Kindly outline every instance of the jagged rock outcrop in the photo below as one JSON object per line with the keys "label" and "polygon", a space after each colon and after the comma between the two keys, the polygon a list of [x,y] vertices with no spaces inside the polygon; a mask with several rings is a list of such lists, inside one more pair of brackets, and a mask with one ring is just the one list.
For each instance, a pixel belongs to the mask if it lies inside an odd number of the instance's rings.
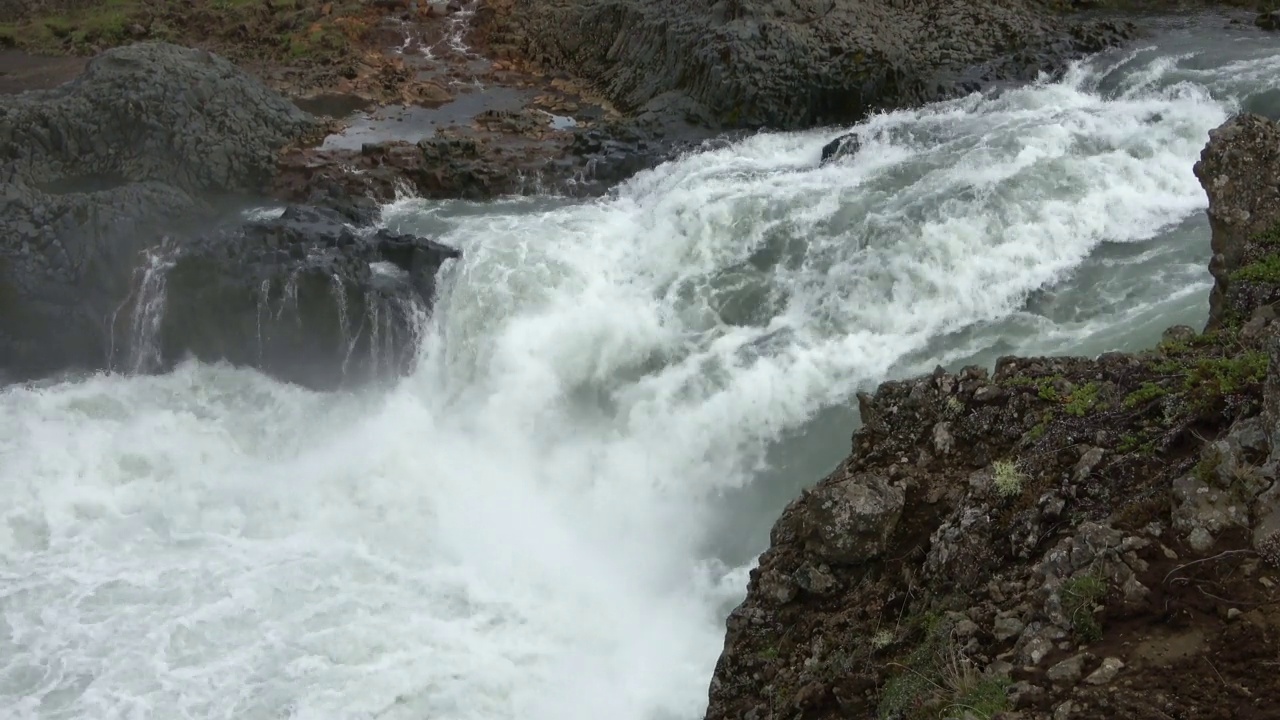
{"label": "jagged rock outcrop", "polygon": [[1280,128],[1276,123],[1255,114],[1241,114],[1210,133],[1210,140],[1193,169],[1209,197],[1208,216],[1212,232],[1210,270],[1216,282],[1212,292],[1209,326],[1216,327],[1233,319],[1248,321],[1254,311],[1267,312],[1280,297],[1275,290],[1274,280],[1280,277],[1280,262],[1275,259],[1275,245],[1280,242],[1280,233],[1274,230],[1280,215]]}
{"label": "jagged rock outcrop", "polygon": [[242,221],[152,251],[152,262],[117,317],[116,330],[128,352],[129,370],[162,370],[187,357],[254,367],[277,378],[317,389],[329,389],[402,374],[411,367],[418,346],[416,332],[435,295],[435,275],[445,261],[460,256],[456,250],[423,238],[370,228],[359,231],[337,212],[314,207],[290,206],[277,218]]}
{"label": "jagged rock outcrop", "polygon": [[[1270,121],[1243,115],[1214,132],[1196,169],[1209,195],[1217,298],[1209,332],[1172,327],[1153,351],[1086,358],[1001,358],[992,373],[980,366],[884,384],[858,397],[863,424],[854,435],[852,453],[838,469],[784,511],[750,580],[746,600],[728,618],[725,645],[710,686],[708,720],[996,718],[1035,720],[1083,718],[1264,717],[1280,687],[1280,676],[1262,666],[1280,653],[1280,328],[1272,303],[1280,290],[1277,186],[1280,133]],[[840,498],[851,483],[875,497],[901,497],[901,502],[868,504],[861,525],[824,498]],[[831,547],[860,545],[860,537],[875,538],[868,551],[831,553]],[[846,532],[854,527],[882,529],[882,536]]]}
{"label": "jagged rock outcrop", "polygon": [[497,54],[513,54],[550,70],[568,72],[587,81],[623,111],[675,114],[697,125],[789,129],[856,121],[871,110],[915,104],[997,79],[1031,79],[1042,70],[1058,71],[1071,56],[1112,45],[1133,33],[1132,26],[1122,23],[1079,24],[1050,12],[1048,4],[1021,0],[850,0],[846,1],[806,0],[496,0],[485,3],[476,16],[480,32]]}
{"label": "jagged rock outcrop", "polygon": [[110,50],[93,59],[78,79],[54,89],[0,97],[0,365],[22,378],[70,367],[99,368],[107,362],[111,338],[109,318],[128,292],[143,252],[168,232],[181,235],[187,222],[197,227],[212,214],[211,198],[259,191],[272,175],[278,150],[313,129],[315,121],[277,93],[216,55],[162,43],[145,43]]}

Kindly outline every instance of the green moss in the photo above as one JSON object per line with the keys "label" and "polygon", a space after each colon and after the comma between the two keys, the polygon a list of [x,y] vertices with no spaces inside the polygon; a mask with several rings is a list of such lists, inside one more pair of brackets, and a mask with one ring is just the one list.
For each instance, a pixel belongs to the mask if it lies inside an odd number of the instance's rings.
{"label": "green moss", "polygon": [[1090,382],[1073,390],[1068,399],[1065,409],[1067,413],[1077,417],[1083,417],[1098,404],[1098,395],[1101,385],[1096,382]]}

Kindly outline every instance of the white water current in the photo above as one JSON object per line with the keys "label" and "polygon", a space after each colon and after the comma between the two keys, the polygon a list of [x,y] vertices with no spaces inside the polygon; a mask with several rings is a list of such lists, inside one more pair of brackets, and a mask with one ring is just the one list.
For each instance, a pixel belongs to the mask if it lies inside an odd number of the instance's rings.
{"label": "white water current", "polygon": [[592,203],[542,198],[479,204],[402,201],[384,209],[387,225],[432,233],[465,253],[444,271],[417,372],[390,387],[326,396],[274,382],[251,371],[189,363],[164,376],[71,378],[0,391],[0,719],[692,720],[701,716],[728,609],[742,598],[747,572],[783,502],[828,470],[848,450],[852,393],[888,377],[1015,352],[1096,352],[1150,345],[1170,323],[1203,323],[1209,282],[1205,195],[1190,170],[1211,130],[1239,106],[1280,109],[1265,85],[1280,74],[1280,42],[1255,34],[1172,27],[1145,49],[1092,60],[1062,79],[873,118],[858,126],[864,148],[853,158],[818,168],[818,149],[844,129],[761,136],[661,166]]}

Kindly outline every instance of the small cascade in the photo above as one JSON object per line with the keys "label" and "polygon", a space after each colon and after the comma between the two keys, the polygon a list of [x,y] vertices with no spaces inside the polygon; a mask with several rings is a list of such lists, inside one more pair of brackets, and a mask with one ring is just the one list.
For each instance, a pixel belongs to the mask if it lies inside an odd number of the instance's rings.
{"label": "small cascade", "polygon": [[263,358],[264,345],[263,320],[264,315],[270,320],[270,302],[271,282],[269,278],[263,280],[259,286],[256,310],[256,343],[257,359],[260,365]]}
{"label": "small cascade", "polygon": [[117,309],[112,318],[111,366],[115,367],[115,332],[119,311],[131,303],[125,359],[122,370],[131,374],[140,374],[156,370],[161,364],[161,354],[157,341],[165,307],[168,273],[175,263],[177,255],[167,236],[159,246],[145,250],[144,261],[135,271],[134,275],[137,281],[132,292]]}

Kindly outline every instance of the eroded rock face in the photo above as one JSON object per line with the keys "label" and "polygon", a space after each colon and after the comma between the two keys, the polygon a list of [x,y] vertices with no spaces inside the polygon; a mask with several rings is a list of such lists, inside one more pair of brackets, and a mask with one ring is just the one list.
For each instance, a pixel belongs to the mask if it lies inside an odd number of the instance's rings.
{"label": "eroded rock face", "polygon": [[1262,272],[1267,266],[1258,264],[1271,253],[1265,238],[1280,219],[1280,127],[1275,122],[1254,114],[1241,114],[1210,132],[1210,138],[1193,170],[1204,187],[1209,201],[1208,216],[1212,232],[1211,242],[1212,256],[1209,267],[1216,283],[1211,295],[1210,327],[1218,327],[1228,320],[1248,321],[1254,312],[1279,300],[1274,283],[1262,273],[1241,273],[1247,266]]}
{"label": "eroded rock face", "polygon": [[155,252],[161,275],[141,279],[127,309],[128,325],[118,330],[131,332],[131,370],[162,370],[190,355],[207,362],[223,361],[257,368],[277,378],[317,389],[330,389],[398,375],[410,369],[417,347],[416,332],[435,295],[435,275],[445,261],[460,256],[456,250],[423,238],[370,228],[356,230],[337,212],[313,207],[290,206],[277,218],[236,222]]}
{"label": "eroded rock face", "polygon": [[[996,79],[1033,79],[1038,71],[1060,69],[1065,59],[1085,51],[1099,50],[1129,35],[1133,28],[1122,24],[1073,25],[1071,20],[1050,14],[1045,4],[1000,0],[851,0],[833,3],[825,0],[693,0],[499,0],[485,4],[476,19],[497,53],[512,53],[549,69],[569,72],[595,85],[610,101],[627,112],[677,104],[694,123],[733,127],[790,129],[854,121],[874,109],[912,105]],[[673,96],[689,98],[690,104],[674,103]]]}
{"label": "eroded rock face", "polygon": [[199,224],[211,210],[204,202],[212,196],[258,191],[272,174],[278,150],[313,127],[313,120],[282,97],[217,55],[161,43],[146,43],[111,50],[91,60],[82,76],[60,88],[0,97],[0,259],[0,363],[21,378],[70,367],[101,368],[108,359],[109,319],[127,293],[144,251],[165,232],[181,230],[184,220]]}

